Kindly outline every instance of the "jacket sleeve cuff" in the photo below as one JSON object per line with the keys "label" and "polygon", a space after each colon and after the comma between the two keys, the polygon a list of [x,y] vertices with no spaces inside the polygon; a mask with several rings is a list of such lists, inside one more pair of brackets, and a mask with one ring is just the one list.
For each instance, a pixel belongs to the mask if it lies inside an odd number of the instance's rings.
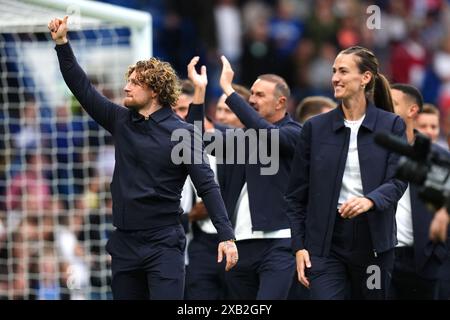
{"label": "jacket sleeve cuff", "polygon": [[54,47],[56,51],[70,50],[71,48],[70,44],[71,43],[67,42],[63,44],[55,44],[55,47]]}
{"label": "jacket sleeve cuff", "polygon": [[372,201],[374,205],[370,210],[375,210],[380,209],[380,206],[375,199],[377,198],[373,196],[373,194],[368,193],[370,194],[363,196],[366,198]]}
{"label": "jacket sleeve cuff", "polygon": [[235,236],[233,231],[231,229],[223,232],[220,232],[218,235],[220,243],[221,242],[229,240],[235,240]]}

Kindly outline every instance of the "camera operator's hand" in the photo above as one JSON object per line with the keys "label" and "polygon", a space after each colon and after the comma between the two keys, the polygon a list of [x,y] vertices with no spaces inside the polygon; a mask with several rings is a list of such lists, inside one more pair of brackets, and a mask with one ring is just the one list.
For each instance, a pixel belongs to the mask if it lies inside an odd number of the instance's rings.
{"label": "camera operator's hand", "polygon": [[450,218],[447,209],[443,207],[435,213],[435,214],[430,226],[430,239],[435,242],[439,241],[444,242],[446,242],[448,234],[447,233],[448,227],[450,220]]}

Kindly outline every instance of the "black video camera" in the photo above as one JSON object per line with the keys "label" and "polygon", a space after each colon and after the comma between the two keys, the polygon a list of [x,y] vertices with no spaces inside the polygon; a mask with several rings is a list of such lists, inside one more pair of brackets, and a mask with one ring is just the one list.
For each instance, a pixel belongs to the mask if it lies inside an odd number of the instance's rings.
{"label": "black video camera", "polygon": [[397,173],[397,177],[420,186],[419,195],[424,202],[433,206],[436,211],[445,205],[450,213],[450,157],[443,153],[433,150],[430,139],[421,134],[416,134],[415,144],[411,146],[397,136],[385,133],[379,133],[375,138],[376,143],[387,149],[402,155],[398,163]]}

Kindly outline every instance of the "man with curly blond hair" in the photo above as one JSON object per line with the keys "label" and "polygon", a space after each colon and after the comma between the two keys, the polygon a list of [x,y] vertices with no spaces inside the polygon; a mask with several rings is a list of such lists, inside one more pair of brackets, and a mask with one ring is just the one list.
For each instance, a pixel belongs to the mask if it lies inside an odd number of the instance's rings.
{"label": "man with curly blond hair", "polygon": [[[175,72],[169,63],[161,61],[153,57],[148,60],[142,60],[129,67],[126,73],[126,76],[129,81],[133,81],[137,84],[146,85],[150,90],[154,92],[156,98],[156,103],[161,106],[166,106],[171,107],[175,105],[181,92],[178,78]],[[136,106],[134,104],[127,105],[128,101],[125,98],[125,106],[132,108]],[[125,90],[127,92],[126,87]]]}
{"label": "man with curly blond hair", "polygon": [[[55,43],[61,71],[67,85],[83,107],[92,118],[112,134],[115,142],[115,166],[111,188],[113,203],[113,223],[116,229],[107,243],[107,249],[112,257],[112,289],[114,299],[182,299],[184,288],[184,263],[185,235],[180,222],[180,200],[182,188],[188,173],[206,205],[219,235],[218,263],[226,256],[226,270],[231,269],[238,261],[237,249],[234,243],[234,234],[218,186],[214,181],[214,174],[206,162],[187,161],[176,165],[171,156],[176,142],[172,141],[172,133],[178,129],[186,130],[194,140],[194,128],[175,115],[171,108],[177,101],[180,91],[177,75],[169,64],[154,58],[138,62],[128,69],[125,90],[124,108],[108,100],[96,91],[77,62],[67,38],[67,18],[51,20],[48,25]],[[193,155],[203,152],[201,143],[191,143]],[[204,103],[197,98],[201,95],[196,95],[193,103]]]}

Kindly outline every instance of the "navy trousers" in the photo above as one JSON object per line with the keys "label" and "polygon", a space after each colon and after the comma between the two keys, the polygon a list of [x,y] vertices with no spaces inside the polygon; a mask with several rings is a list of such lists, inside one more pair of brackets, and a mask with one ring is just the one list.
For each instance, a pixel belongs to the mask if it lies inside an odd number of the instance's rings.
{"label": "navy trousers", "polygon": [[310,300],[310,290],[301,284],[298,279],[298,275],[297,271],[295,271],[294,276],[290,290],[288,295],[287,300]]}
{"label": "navy trousers", "polygon": [[311,268],[306,269],[306,275],[309,279],[310,283],[311,299],[328,300],[359,299],[373,299],[378,300],[387,299],[394,260],[394,249],[381,253],[374,253],[366,214],[360,215],[352,219],[343,219],[337,213],[332,239],[331,253],[327,257],[311,256]]}
{"label": "navy trousers", "polygon": [[185,299],[190,300],[222,300],[226,298],[225,270],[226,258],[221,263],[217,263],[217,250],[219,242],[217,234],[207,234],[201,231],[197,226],[193,224],[193,238],[189,243],[188,250],[189,264],[186,270],[186,278]]}
{"label": "navy trousers", "polygon": [[261,300],[276,300],[287,299],[294,278],[295,266],[295,258],[292,254],[290,237],[285,239],[262,239],[237,241],[237,245],[239,252],[239,261],[235,267],[225,274],[231,300],[232,299]]}
{"label": "navy trousers", "polygon": [[178,300],[183,299],[185,274],[184,263],[184,250],[186,243],[185,234],[181,225],[177,224],[156,229],[133,231],[114,230],[108,242],[106,248],[112,257],[112,286],[113,298],[121,300],[162,299]]}

